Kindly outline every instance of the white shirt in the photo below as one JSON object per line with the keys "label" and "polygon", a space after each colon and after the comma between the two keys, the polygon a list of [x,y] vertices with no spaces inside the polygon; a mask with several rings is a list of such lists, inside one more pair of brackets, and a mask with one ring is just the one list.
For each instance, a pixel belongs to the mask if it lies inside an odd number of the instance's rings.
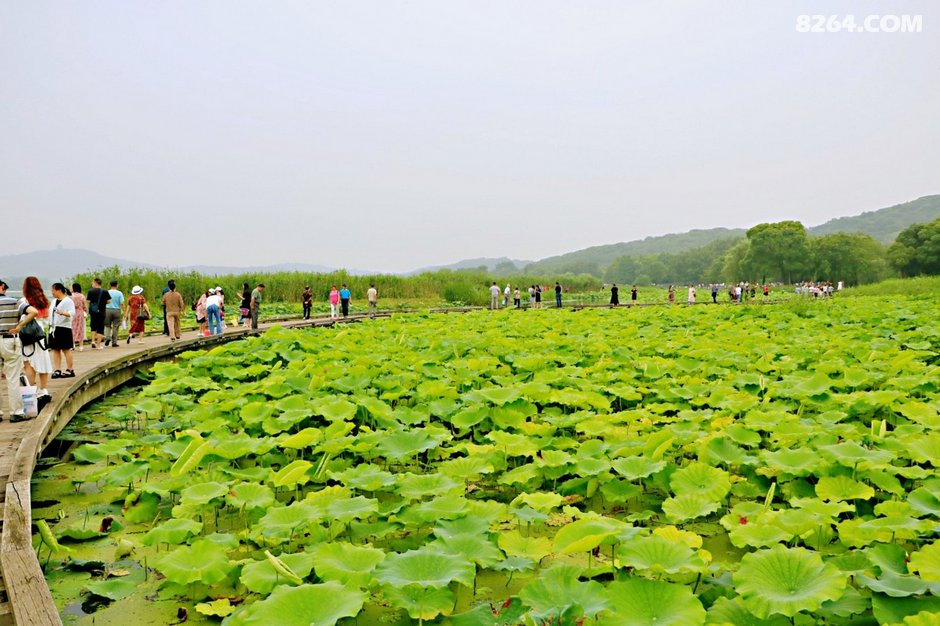
{"label": "white shirt", "polygon": [[490,289],[492,297],[497,298],[500,294],[500,290],[498,286],[494,285],[492,285]]}
{"label": "white shirt", "polygon": [[[74,302],[71,298],[67,297],[57,302],[53,315],[53,327],[71,328],[71,320],[75,313],[75,306]],[[66,312],[68,316],[61,314]]]}
{"label": "white shirt", "polygon": [[222,301],[218,295],[212,294],[205,299],[205,305],[208,309],[208,307],[213,305],[220,306]]}

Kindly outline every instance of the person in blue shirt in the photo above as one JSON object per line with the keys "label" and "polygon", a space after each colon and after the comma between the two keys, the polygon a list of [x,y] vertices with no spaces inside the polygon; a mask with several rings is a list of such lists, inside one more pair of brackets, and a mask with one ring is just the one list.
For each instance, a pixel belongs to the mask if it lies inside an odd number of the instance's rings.
{"label": "person in blue shirt", "polygon": [[111,347],[118,347],[118,336],[122,320],[126,312],[126,303],[124,295],[118,288],[118,282],[113,279],[110,283],[109,295],[110,299],[105,308],[105,341],[104,345],[106,346],[110,343]]}
{"label": "person in blue shirt", "polygon": [[339,294],[340,298],[342,314],[344,318],[348,316],[349,308],[349,304],[351,296],[350,290],[348,289],[346,284],[342,284]]}

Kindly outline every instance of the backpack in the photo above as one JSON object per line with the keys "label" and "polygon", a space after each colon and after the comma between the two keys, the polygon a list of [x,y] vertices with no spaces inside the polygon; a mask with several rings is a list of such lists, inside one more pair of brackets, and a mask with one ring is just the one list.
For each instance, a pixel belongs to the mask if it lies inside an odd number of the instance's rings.
{"label": "backpack", "polygon": [[[39,322],[34,318],[21,329],[18,336],[22,346],[21,350],[24,357],[31,357],[35,352],[37,343],[41,349],[45,350],[45,332]],[[28,304],[24,304],[19,308],[20,319],[24,315]],[[33,350],[30,354],[26,354],[25,349],[28,346],[32,346]]]}

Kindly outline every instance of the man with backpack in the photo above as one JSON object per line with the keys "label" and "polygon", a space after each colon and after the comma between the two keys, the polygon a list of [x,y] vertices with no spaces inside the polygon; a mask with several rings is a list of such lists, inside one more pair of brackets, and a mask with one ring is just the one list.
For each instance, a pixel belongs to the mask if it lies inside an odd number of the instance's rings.
{"label": "man with backpack", "polygon": [[91,288],[86,296],[89,306],[89,310],[90,326],[92,335],[91,346],[92,349],[99,349],[103,347],[102,342],[104,338],[105,314],[105,309],[111,298],[110,293],[106,290],[102,289],[102,282],[100,278],[95,278]]}

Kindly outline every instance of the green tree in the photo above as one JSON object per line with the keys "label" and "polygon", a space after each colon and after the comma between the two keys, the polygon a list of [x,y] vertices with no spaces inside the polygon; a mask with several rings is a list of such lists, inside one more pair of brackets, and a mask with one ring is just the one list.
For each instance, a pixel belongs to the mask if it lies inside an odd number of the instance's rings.
{"label": "green tree", "polygon": [[884,246],[871,236],[859,233],[837,233],[812,239],[814,270],[814,278],[836,281],[842,280],[851,286],[881,280],[890,275]]}
{"label": "green tree", "polygon": [[795,280],[805,277],[811,272],[812,253],[810,241],[804,226],[799,221],[783,221],[775,223],[760,224],[747,231],[747,238],[751,245],[744,260],[744,269],[750,275],[764,282],[768,280],[780,280],[790,284]]}
{"label": "green tree", "polygon": [[940,219],[927,223],[913,224],[899,233],[897,239],[888,249],[888,256],[892,265],[904,276],[913,276],[925,274],[940,274]]}

